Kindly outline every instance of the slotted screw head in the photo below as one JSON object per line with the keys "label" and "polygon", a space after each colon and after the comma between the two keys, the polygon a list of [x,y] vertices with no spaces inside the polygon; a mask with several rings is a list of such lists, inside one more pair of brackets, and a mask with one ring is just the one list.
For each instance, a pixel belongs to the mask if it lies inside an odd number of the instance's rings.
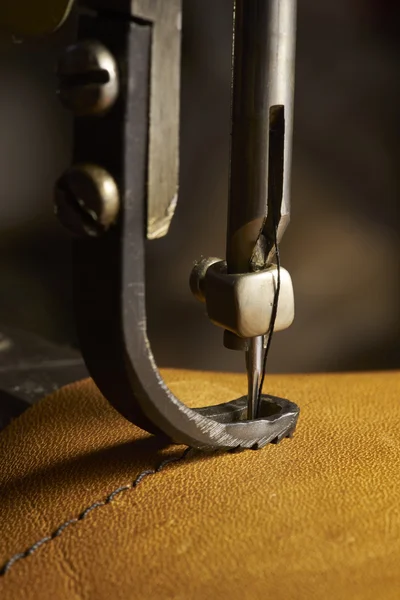
{"label": "slotted screw head", "polygon": [[96,237],[106,232],[116,221],[120,205],[119,193],[117,185],[113,178],[105,169],[93,164],[84,164],[71,167],[61,177],[56,184],[55,197],[55,213],[62,224],[74,235]]}
{"label": "slotted screw head", "polygon": [[65,50],[58,63],[57,74],[59,79],[58,96],[63,105],[70,110],[77,116],[99,116],[107,112],[113,105],[118,97],[119,87],[118,69],[114,57],[104,45],[96,41],[87,40],[70,46]]}

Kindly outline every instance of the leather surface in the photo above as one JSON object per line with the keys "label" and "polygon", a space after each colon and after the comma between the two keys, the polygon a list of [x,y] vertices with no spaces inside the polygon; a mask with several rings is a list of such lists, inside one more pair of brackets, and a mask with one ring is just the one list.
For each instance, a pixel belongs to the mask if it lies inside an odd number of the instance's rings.
{"label": "leather surface", "polygon": [[[171,598],[179,600],[207,598],[296,600],[327,599],[397,600],[400,596],[400,373],[268,377],[266,391],[296,401],[302,410],[295,438],[256,452],[210,455],[194,454],[146,479],[136,488],[119,495],[112,503],[101,507],[23,560],[16,562],[0,580],[0,599],[90,599]],[[39,403],[7,427],[0,436],[0,564],[25,549],[120,486],[131,482],[139,472],[156,466],[163,457],[181,454],[182,447],[162,448],[161,442],[128,423],[109,406],[90,380],[67,387]],[[245,378],[239,375],[170,371],[164,374],[175,394],[192,406],[236,398],[246,392]]]}

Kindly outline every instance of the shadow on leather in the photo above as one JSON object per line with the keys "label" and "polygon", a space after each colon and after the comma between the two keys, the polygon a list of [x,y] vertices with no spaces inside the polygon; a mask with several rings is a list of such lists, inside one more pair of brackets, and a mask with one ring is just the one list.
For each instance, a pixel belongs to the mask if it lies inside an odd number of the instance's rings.
{"label": "shadow on leather", "polygon": [[[59,496],[64,491],[67,497],[73,492],[78,498],[81,493],[83,503],[87,502],[88,489],[92,487],[103,489],[100,493],[107,494],[111,492],[118,472],[118,485],[130,484],[139,474],[147,469],[156,470],[163,461],[170,460],[172,464],[180,459],[184,451],[184,446],[173,446],[167,439],[154,436],[150,436],[131,442],[123,443],[112,447],[100,449],[89,453],[56,462],[41,469],[37,469],[24,476],[8,480],[5,484],[0,485],[1,508],[4,512],[18,510],[17,503],[20,497],[37,499],[41,498],[45,507],[46,502],[50,502],[55,490]],[[195,461],[214,458],[218,453],[203,453],[199,451],[192,451],[179,466],[184,466]],[[102,499],[97,497],[94,489],[92,501]]]}
{"label": "shadow on leather", "polygon": [[116,471],[122,480],[120,484],[127,483],[135,477],[139,471],[148,468],[153,468],[167,456],[178,455],[182,453],[182,447],[178,447],[168,454],[162,452],[170,445],[169,441],[153,436],[142,439],[92,451],[87,453],[58,461],[55,459],[53,463],[42,468],[36,469],[24,476],[12,478],[0,486],[1,508],[14,507],[18,495],[34,498],[52,495],[52,490],[56,489],[58,493],[62,490],[75,490],[78,496],[80,489],[86,490],[96,482],[104,483],[105,492],[107,483],[115,478]]}

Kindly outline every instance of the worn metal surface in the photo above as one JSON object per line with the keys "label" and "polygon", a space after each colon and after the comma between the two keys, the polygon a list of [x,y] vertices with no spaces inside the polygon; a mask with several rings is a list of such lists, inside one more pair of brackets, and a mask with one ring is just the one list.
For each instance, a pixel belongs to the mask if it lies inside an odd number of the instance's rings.
{"label": "worn metal surface", "polygon": [[100,116],[109,110],[117,99],[119,87],[119,76],[116,63],[113,56],[106,47],[93,40],[86,40],[66,48],[58,63],[57,70],[57,75],[59,79],[58,96],[63,105],[68,109],[73,111],[76,116]]}
{"label": "worn metal surface", "polygon": [[151,29],[151,63],[150,76],[148,170],[147,197],[147,239],[160,238],[167,234],[177,204],[179,175],[179,127],[180,93],[181,39],[181,0],[86,0],[85,4],[107,14],[111,18],[113,14],[124,16],[149,25]]}
{"label": "worn metal surface", "polygon": [[121,213],[117,224],[102,236],[94,239],[76,239],[74,243],[74,289],[79,339],[88,368],[98,386],[110,401],[125,417],[148,431],[162,433],[177,442],[204,449],[243,447],[259,447],[290,432],[296,424],[298,409],[289,403],[284,405],[278,420],[275,409],[266,411],[255,421],[238,422],[230,402],[217,410],[227,413],[223,418],[215,419],[209,408],[198,411],[188,408],[175,397],[163,382],[156,366],[147,335],[145,297],[145,255],[146,175],[148,132],[148,114],[151,41],[152,29],[150,25],[120,19],[113,21],[87,18],[82,21],[80,35],[98,39],[111,50],[126,74],[119,98],[112,110],[100,120],[76,119],[75,158],[77,162],[93,162],[103,166],[113,177],[118,184],[121,200]]}
{"label": "worn metal surface", "polygon": [[180,97],[181,39],[181,0],[133,0],[132,5],[132,15],[152,22],[152,39],[150,93],[149,152],[147,211],[147,238],[152,239],[164,236],[168,231],[176,207],[178,195],[179,161],[179,119]]}

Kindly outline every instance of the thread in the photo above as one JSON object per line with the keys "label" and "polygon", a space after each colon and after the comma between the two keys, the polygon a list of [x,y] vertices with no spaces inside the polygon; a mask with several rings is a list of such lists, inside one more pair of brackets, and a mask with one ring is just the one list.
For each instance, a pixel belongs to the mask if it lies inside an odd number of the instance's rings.
{"label": "thread", "polygon": [[16,563],[31,556],[41,547],[46,544],[51,542],[57,538],[68,528],[86,519],[91,512],[107,505],[114,501],[119,494],[135,489],[146,477],[155,475],[161,472],[169,465],[173,463],[179,462],[187,458],[191,448],[189,447],[180,455],[169,458],[163,461],[154,469],[142,471],[130,484],[121,486],[114,490],[103,500],[97,501],[85,509],[76,517],[66,521],[56,529],[53,533],[42,538],[33,544],[27,549],[14,555],[4,563],[0,570],[0,577],[5,576]]}
{"label": "thread", "polygon": [[263,359],[262,375],[259,388],[259,403],[261,396],[265,379],[268,359],[273,337],[277,314],[281,283],[281,270],[280,251],[278,241],[276,218],[275,209],[273,204],[273,220],[274,242],[276,260],[277,270],[277,280],[272,310],[271,315],[267,341]]}

